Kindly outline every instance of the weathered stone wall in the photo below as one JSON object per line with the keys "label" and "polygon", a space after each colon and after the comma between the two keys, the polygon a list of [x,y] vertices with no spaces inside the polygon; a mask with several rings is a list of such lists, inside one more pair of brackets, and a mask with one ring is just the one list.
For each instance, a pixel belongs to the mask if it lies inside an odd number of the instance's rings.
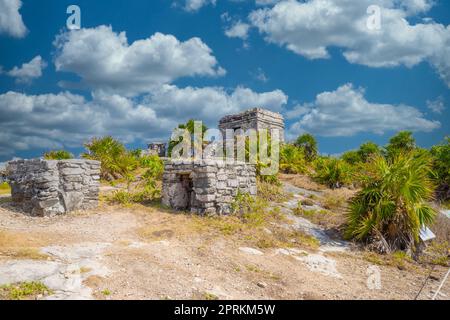
{"label": "weathered stone wall", "polygon": [[67,213],[71,211],[95,208],[98,204],[99,185],[100,175],[100,162],[91,160],[81,160],[77,159],[69,160],[49,160],[34,159],[30,160],[22,160],[12,161],[8,163],[6,170],[7,179],[11,187],[12,200],[21,206],[23,210],[34,216],[48,216]]}
{"label": "weathered stone wall", "polygon": [[257,192],[256,181],[256,171],[254,165],[239,162],[231,163],[227,163],[221,160],[201,160],[197,161],[187,160],[169,160],[165,162],[165,170],[163,176],[162,199],[163,204],[169,207],[179,210],[188,210],[193,213],[203,215],[226,214],[231,213],[231,205],[239,189],[242,193],[248,193],[255,196]]}
{"label": "weathered stone wall", "polygon": [[241,129],[245,131],[249,129],[253,129],[257,130],[262,129],[266,129],[268,130],[275,129],[279,130],[280,136],[280,141],[284,143],[284,128],[285,128],[283,116],[281,114],[260,108],[254,108],[238,114],[232,115],[228,115],[219,120],[219,128],[224,136],[225,138],[225,129],[232,129],[234,130]]}
{"label": "weathered stone wall", "polygon": [[161,157],[165,157],[166,153],[166,144],[162,142],[156,142],[148,144],[148,150],[145,151],[144,154],[153,155],[157,155]]}

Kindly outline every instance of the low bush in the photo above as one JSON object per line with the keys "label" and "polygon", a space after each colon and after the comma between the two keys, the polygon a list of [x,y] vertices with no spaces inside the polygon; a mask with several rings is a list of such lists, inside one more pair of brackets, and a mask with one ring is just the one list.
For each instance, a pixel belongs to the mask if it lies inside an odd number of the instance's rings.
{"label": "low bush", "polygon": [[352,184],[353,176],[353,169],[351,165],[344,161],[339,159],[333,158],[322,158],[318,158],[314,163],[315,172],[312,177],[318,182],[327,186],[333,189],[343,187],[343,186]]}
{"label": "low bush", "polygon": [[51,295],[53,292],[46,286],[40,282],[22,282],[22,283],[7,285],[0,286],[0,298],[4,297],[3,298],[11,300],[19,300],[36,298],[39,295]]}
{"label": "low bush", "polygon": [[72,159],[75,157],[71,153],[65,150],[55,150],[51,151],[44,153],[44,159],[49,160],[63,160]]}
{"label": "low bush", "polygon": [[435,210],[427,203],[432,199],[433,185],[429,177],[430,171],[430,166],[427,156],[417,156],[413,153],[400,153],[391,160],[387,160],[381,156],[375,157],[373,161],[367,165],[366,170],[361,177],[362,189],[352,198],[347,216],[348,220],[348,226],[346,236],[371,243],[381,252],[393,252],[398,250],[415,249],[419,241],[419,233],[421,228],[432,224],[436,214]]}
{"label": "low bush", "polygon": [[306,173],[307,169],[305,158],[302,148],[296,146],[294,145],[286,144],[281,147],[280,154],[280,161],[279,163],[280,171],[286,173],[291,174],[295,174]]}

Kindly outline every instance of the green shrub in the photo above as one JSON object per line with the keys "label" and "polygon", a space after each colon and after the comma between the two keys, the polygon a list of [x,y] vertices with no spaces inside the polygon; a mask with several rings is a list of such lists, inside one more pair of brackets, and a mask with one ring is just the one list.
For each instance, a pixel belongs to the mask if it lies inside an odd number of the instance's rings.
{"label": "green shrub", "polygon": [[374,143],[369,141],[361,145],[358,150],[354,150],[348,151],[343,154],[341,158],[348,163],[353,165],[355,164],[368,162],[372,158],[377,155],[381,154],[381,151],[378,145]]}
{"label": "green shrub", "polygon": [[400,131],[394,136],[390,138],[389,143],[385,148],[386,152],[386,158],[393,159],[400,154],[404,153],[408,153],[412,151],[416,148],[416,142],[411,131]]}
{"label": "green shrub", "polygon": [[83,158],[101,161],[101,175],[104,180],[111,180],[121,178],[125,178],[129,184],[133,180],[132,171],[136,169],[139,164],[138,160],[133,152],[128,152],[122,143],[109,136],[101,138],[94,138],[85,145],[87,152],[83,154]]}
{"label": "green shrub", "polygon": [[358,163],[361,162],[361,158],[358,152],[358,151],[351,150],[346,152],[342,155],[341,159],[348,163],[353,165]]}
{"label": "green shrub", "polygon": [[3,296],[8,299],[13,300],[20,300],[35,297],[39,295],[49,295],[53,294],[52,290],[51,290],[46,286],[40,282],[23,282],[17,284],[0,286],[0,299]]}
{"label": "green shrub", "polygon": [[317,157],[318,153],[318,147],[317,142],[314,136],[310,134],[306,133],[298,137],[295,143],[295,145],[303,149],[305,157],[308,161],[312,161],[313,160]]}
{"label": "green shrub", "polygon": [[147,155],[149,156],[144,156],[140,157],[139,161],[142,168],[146,168],[147,170],[146,176],[151,177],[155,179],[160,179],[162,176],[164,169],[164,164],[160,157],[156,155]]}
{"label": "green shrub", "polygon": [[0,194],[9,194],[11,192],[11,188],[9,184],[6,182],[2,182],[4,183],[0,183]]}
{"label": "green shrub", "polygon": [[445,143],[438,145],[432,147],[430,152],[432,157],[433,177],[437,185],[436,193],[438,199],[444,202],[450,200],[450,136],[445,138]]}
{"label": "green shrub", "polygon": [[376,144],[370,141],[368,141],[360,146],[359,150],[357,152],[361,162],[367,162],[371,160],[374,156],[382,154],[381,153],[380,147]]}
{"label": "green shrub", "polygon": [[286,144],[281,147],[280,154],[280,159],[279,166],[281,171],[285,173],[290,173],[294,174],[305,173],[307,169],[304,155],[302,149],[294,145]]}
{"label": "green shrub", "polygon": [[360,177],[362,188],[351,201],[347,215],[348,225],[346,232],[347,237],[377,243],[377,249],[386,252],[391,252],[411,248],[419,242],[419,233],[422,226],[429,226],[434,220],[436,213],[428,203],[432,198],[433,186],[429,177],[430,165],[427,157],[417,156],[412,153],[400,153],[391,160],[387,160],[381,156],[377,156],[366,166],[366,170]]}
{"label": "green shrub", "polygon": [[231,206],[233,213],[238,215],[244,222],[250,224],[254,226],[258,226],[263,224],[265,220],[265,210],[267,207],[267,201],[264,200],[258,197],[254,197],[246,193],[238,192]]}
{"label": "green shrub", "polygon": [[71,153],[65,150],[55,150],[47,152],[44,155],[44,159],[49,160],[61,160],[72,159],[75,157]]}
{"label": "green shrub", "polygon": [[313,176],[314,179],[323,184],[331,188],[339,188],[345,185],[348,185],[352,183],[353,173],[353,169],[351,165],[344,161],[339,159],[333,158],[319,158],[314,162],[315,173]]}

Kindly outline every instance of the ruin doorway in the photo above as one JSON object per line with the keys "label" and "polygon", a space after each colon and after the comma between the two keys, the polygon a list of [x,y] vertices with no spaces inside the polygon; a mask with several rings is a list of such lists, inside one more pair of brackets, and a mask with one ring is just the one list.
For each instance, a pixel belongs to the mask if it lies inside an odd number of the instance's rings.
{"label": "ruin doorway", "polygon": [[178,185],[176,197],[177,200],[175,206],[179,210],[190,211],[195,195],[193,191],[193,182],[192,178],[190,174],[177,174]]}

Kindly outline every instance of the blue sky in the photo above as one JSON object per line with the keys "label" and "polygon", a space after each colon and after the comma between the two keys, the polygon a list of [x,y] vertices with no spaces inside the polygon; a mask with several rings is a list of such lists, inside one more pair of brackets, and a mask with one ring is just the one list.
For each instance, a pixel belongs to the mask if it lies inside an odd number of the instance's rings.
{"label": "blue sky", "polygon": [[[413,130],[419,145],[426,147],[440,142],[449,134],[450,68],[450,2],[441,0],[330,0],[290,1],[244,0],[178,0],[129,1],[0,0],[0,152],[0,162],[15,157],[35,157],[47,150],[65,148],[77,154],[82,150],[82,143],[93,136],[113,135],[134,147],[143,147],[151,140],[167,139],[174,125],[190,118],[203,120],[212,127],[223,114],[258,106],[281,112],[286,118],[286,133],[290,139],[307,130],[318,137],[321,153],[335,154],[357,147],[368,139],[383,145],[397,130]],[[379,30],[364,30],[364,22],[370,15],[365,11],[370,4],[379,4],[381,21]],[[74,4],[81,8],[81,29],[70,31],[66,28],[67,7]]]}

